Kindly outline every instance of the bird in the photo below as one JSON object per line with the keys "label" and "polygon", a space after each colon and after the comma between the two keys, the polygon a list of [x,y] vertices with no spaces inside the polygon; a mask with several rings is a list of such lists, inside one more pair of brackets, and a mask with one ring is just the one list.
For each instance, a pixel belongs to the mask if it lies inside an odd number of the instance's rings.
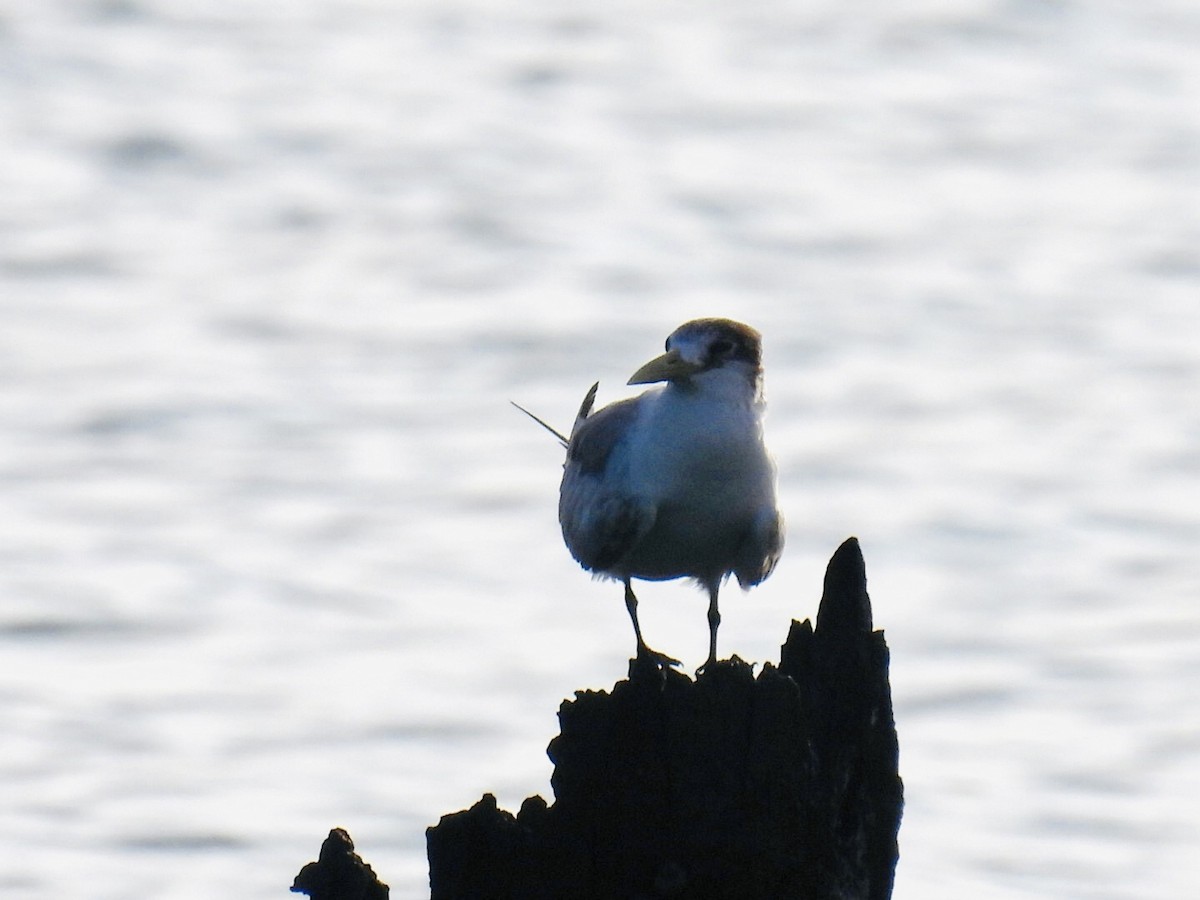
{"label": "bird", "polygon": [[667,337],[664,352],[634,371],[628,385],[661,385],[593,412],[598,382],[586,393],[568,437],[555,432],[567,449],[557,508],[564,542],[574,559],[594,576],[623,582],[625,604],[635,632],[638,660],[649,660],[664,670],[680,661],[647,647],[639,622],[632,580],[660,581],[691,578],[708,593],[709,653],[698,674],[716,666],[720,586],[732,574],[745,590],[764,581],[773,571],[784,546],[784,521],[777,504],[777,471],[763,441],[764,400],[761,334],[749,326],[726,318],[700,318],[682,324]]}

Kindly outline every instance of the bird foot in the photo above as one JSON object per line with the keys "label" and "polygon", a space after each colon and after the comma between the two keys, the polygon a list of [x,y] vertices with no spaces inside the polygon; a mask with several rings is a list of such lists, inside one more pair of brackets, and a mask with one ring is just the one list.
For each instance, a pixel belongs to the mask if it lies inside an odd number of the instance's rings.
{"label": "bird foot", "polygon": [[639,646],[635,662],[639,664],[644,664],[648,663],[653,665],[659,669],[664,670],[674,667],[679,667],[683,664],[678,660],[658,651],[653,650],[643,644]]}

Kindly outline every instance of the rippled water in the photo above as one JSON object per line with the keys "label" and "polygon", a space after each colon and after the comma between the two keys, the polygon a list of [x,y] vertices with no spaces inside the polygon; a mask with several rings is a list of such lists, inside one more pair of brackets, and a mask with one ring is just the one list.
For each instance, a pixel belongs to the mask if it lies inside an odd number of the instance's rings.
{"label": "rippled water", "polygon": [[[677,323],[702,314],[732,315],[765,332],[773,444],[789,526],[789,550],[772,580],[749,594],[727,591],[721,647],[749,659],[775,659],[791,618],[814,616],[825,559],[848,533],[863,540],[878,626],[887,630],[907,798],[896,898],[1180,898],[1200,884],[1200,358],[1200,10],[1186,2],[829,4],[353,3],[95,2],[10,3],[0,18],[0,732],[0,894],[21,898],[280,897],[332,825],[344,825],[399,899],[427,896],[423,828],[493,790],[508,809],[550,786],[545,750],[561,698],[621,678],[633,643],[617,586],[589,581],[563,550],[554,517],[560,450],[507,404],[514,398],[564,427],[593,379],[608,403]],[[687,584],[655,584],[641,591],[646,639],[695,667],[706,653],[703,597]]]}

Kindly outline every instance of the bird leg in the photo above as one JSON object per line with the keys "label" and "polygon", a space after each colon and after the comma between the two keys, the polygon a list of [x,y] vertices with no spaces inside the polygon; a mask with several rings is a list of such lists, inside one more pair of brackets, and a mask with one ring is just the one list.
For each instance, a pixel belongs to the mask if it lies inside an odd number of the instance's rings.
{"label": "bird leg", "polygon": [[710,600],[707,616],[710,632],[710,648],[708,658],[696,673],[699,674],[715,666],[717,662],[717,634],[721,618],[718,607],[718,600],[719,584],[708,585]]}
{"label": "bird leg", "polygon": [[681,665],[680,661],[647,647],[643,639],[637,615],[638,600],[632,589],[630,579],[626,577],[624,581],[625,591],[625,601],[633,626],[637,642],[637,658],[650,660],[661,669]]}

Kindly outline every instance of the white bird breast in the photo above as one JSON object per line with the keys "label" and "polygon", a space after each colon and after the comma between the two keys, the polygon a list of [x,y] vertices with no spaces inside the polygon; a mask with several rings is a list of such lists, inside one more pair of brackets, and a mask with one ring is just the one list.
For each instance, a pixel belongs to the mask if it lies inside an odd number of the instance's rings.
{"label": "white bird breast", "polygon": [[620,471],[610,473],[623,482],[623,491],[652,505],[657,512],[653,530],[634,550],[629,561],[632,574],[641,578],[716,577],[736,567],[747,536],[759,530],[763,522],[775,523],[775,468],[763,445],[759,404],[744,402],[735,403],[703,393],[680,395],[678,391],[660,390],[645,394],[628,443],[620,451]]}
{"label": "white bird breast", "polygon": [[638,417],[622,453],[628,466],[628,490],[632,495],[658,501],[686,498],[689,505],[718,506],[728,513],[774,501],[774,468],[763,446],[760,412],[751,405],[722,402],[699,395],[687,397],[685,402],[676,402],[663,388],[644,395]]}

